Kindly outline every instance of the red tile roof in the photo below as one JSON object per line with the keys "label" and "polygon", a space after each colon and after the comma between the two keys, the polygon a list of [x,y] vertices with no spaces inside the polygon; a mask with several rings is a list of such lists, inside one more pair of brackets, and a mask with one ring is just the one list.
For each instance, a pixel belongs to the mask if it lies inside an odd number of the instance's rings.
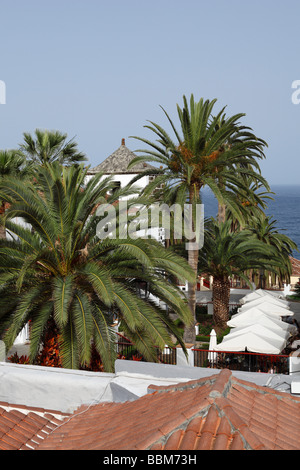
{"label": "red tile roof", "polygon": [[250,449],[259,450],[300,449],[300,398],[249,382],[238,379],[226,369],[209,377],[169,386],[150,386],[148,394],[134,401],[123,403],[104,403],[79,409],[65,423],[53,430],[38,446],[39,450],[166,450],[191,450],[210,449],[233,450]]}
{"label": "red tile roof", "polygon": [[59,418],[41,409],[25,407],[18,407],[4,403],[0,403],[0,450],[25,450],[36,449],[43,440],[55,429],[63,422],[64,416],[59,416]]}
{"label": "red tile roof", "polygon": [[300,278],[300,260],[296,259],[297,258],[290,257],[290,259],[292,267],[292,275],[295,276],[299,276]]}
{"label": "red tile roof", "polygon": [[55,416],[44,410],[30,409],[26,407],[22,410],[0,404],[0,449],[11,450],[24,449],[53,450],[215,450],[240,450],[244,449],[263,450],[300,450],[300,398],[249,382],[238,379],[226,369],[209,377],[169,386],[149,386],[148,394],[134,401],[122,403],[104,403],[80,408],[71,415]]}

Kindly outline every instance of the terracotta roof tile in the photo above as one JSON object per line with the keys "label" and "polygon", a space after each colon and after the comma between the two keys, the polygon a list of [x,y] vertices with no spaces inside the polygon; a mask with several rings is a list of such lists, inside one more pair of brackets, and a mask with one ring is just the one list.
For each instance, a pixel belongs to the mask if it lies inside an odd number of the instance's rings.
{"label": "terracotta roof tile", "polygon": [[48,413],[40,414],[30,411],[27,415],[19,411],[6,411],[0,408],[0,449],[79,450],[185,450],[233,450],[252,449],[257,450],[270,449],[299,449],[300,421],[300,398],[234,378],[229,370],[223,370],[207,378],[169,386],[150,386],[147,394],[134,401],[123,403],[105,403],[81,408],[68,417],[60,420]]}
{"label": "terracotta roof tile", "polygon": [[292,268],[292,275],[295,276],[300,276],[300,260],[296,259],[297,258],[290,257],[291,264]]}
{"label": "terracotta roof tile", "polygon": [[197,446],[190,449],[188,450],[212,450],[213,444],[213,437],[211,434],[207,433],[199,436],[197,444]]}
{"label": "terracotta roof tile", "polygon": [[[160,444],[164,450],[180,449],[179,448],[179,446],[183,436],[184,432],[182,429],[178,429],[173,432],[167,440],[164,445],[163,445],[162,441]],[[153,451],[155,446],[155,445],[154,444],[151,448]]]}
{"label": "terracotta roof tile", "polygon": [[226,450],[230,449],[231,450],[240,450],[238,451],[245,449],[245,446],[240,434],[238,432],[234,432],[231,443],[229,448],[226,448]]}
{"label": "terracotta roof tile", "polygon": [[220,423],[217,436],[216,436],[214,448],[216,450],[227,450],[230,446],[232,442],[232,436],[231,427],[227,418],[223,417],[220,419]]}
{"label": "terracotta roof tile", "polygon": [[38,414],[30,408],[21,407],[22,411],[13,408],[13,405],[5,404],[6,408],[0,407],[0,449],[7,450],[32,449],[38,448],[43,441],[58,425],[62,423],[62,420],[58,420],[55,416],[48,413]]}

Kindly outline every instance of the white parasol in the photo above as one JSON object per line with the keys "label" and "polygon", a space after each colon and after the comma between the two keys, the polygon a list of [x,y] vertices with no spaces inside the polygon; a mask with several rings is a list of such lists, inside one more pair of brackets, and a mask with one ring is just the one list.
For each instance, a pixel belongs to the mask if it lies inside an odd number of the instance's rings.
{"label": "white parasol", "polygon": [[210,335],[209,350],[210,352],[208,354],[208,360],[211,362],[215,362],[217,357],[217,353],[211,352],[211,351],[215,351],[215,347],[217,346],[217,338],[216,333],[214,329],[212,329]]}
{"label": "white parasol", "polygon": [[255,307],[259,308],[261,311],[270,315],[276,316],[277,318],[289,316],[293,316],[294,314],[292,311],[287,308],[280,306],[266,300],[261,302],[255,303],[253,302],[249,303],[238,309],[238,314],[246,312],[246,311],[254,308]]}
{"label": "white parasol", "polygon": [[239,313],[233,316],[226,324],[232,328],[244,326],[252,324],[261,324],[268,327],[275,329],[277,328],[288,331],[292,334],[297,334],[297,328],[296,326],[283,321],[273,315],[265,313],[258,308],[254,308],[248,310],[244,312]]}
{"label": "white parasol", "polygon": [[242,352],[246,351],[251,352],[266,354],[280,354],[284,348],[286,344],[286,340],[283,338],[266,338],[250,331],[247,331],[242,334],[224,337],[223,341],[214,348],[218,351],[237,352]]}

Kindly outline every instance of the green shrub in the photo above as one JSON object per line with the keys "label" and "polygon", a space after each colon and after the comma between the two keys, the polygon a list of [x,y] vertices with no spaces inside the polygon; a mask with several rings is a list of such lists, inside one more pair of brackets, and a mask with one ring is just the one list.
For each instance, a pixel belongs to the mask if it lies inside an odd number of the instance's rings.
{"label": "green shrub", "polygon": [[197,349],[201,349],[208,350],[209,348],[209,343],[202,343],[201,345],[197,346]]}
{"label": "green shrub", "polygon": [[203,318],[201,317],[209,315],[208,314],[208,309],[206,305],[202,305],[198,304],[197,303],[195,312],[196,318],[196,319],[199,323]]}
{"label": "green shrub", "polygon": [[196,337],[196,341],[203,342],[203,341],[206,342],[208,341],[209,337],[205,335],[206,336],[202,335],[197,335]]}

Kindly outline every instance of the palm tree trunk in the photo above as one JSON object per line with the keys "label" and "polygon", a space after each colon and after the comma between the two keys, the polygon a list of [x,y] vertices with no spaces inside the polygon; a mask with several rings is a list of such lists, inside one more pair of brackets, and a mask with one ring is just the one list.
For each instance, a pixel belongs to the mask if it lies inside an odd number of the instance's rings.
{"label": "palm tree trunk", "polygon": [[226,211],[226,205],[219,202],[218,203],[218,219],[219,223],[224,223],[226,219],[226,215],[225,217]]}
{"label": "palm tree trunk", "polygon": [[212,291],[213,297],[213,316],[215,325],[218,330],[223,331],[227,326],[227,322],[229,318],[229,310],[230,288],[230,283],[229,279],[223,279],[213,278],[213,287]]}
{"label": "palm tree trunk", "polygon": [[[194,343],[196,338],[195,332],[196,316],[195,311],[196,313],[196,282],[188,283],[188,297],[189,307],[191,312],[193,316],[193,321],[191,325],[185,327],[183,339],[185,343]],[[192,268],[197,276],[198,256],[198,250],[189,250],[188,255],[188,263]]]}
{"label": "palm tree trunk", "polygon": [[[226,217],[226,206],[225,204],[218,201],[218,213],[217,218],[219,223],[225,223]],[[218,186],[223,189],[224,189],[224,185],[221,178],[219,178],[218,182]]]}
{"label": "palm tree trunk", "polygon": [[[188,254],[188,263],[192,268],[195,274],[195,281],[192,283],[188,283],[188,297],[189,307],[192,314],[193,320],[191,325],[185,327],[183,338],[185,343],[193,344],[196,339],[195,329],[196,319],[196,294],[197,276],[198,266],[199,252],[199,248],[195,249],[189,249]],[[197,203],[198,201],[200,189],[200,185],[193,184],[190,188],[189,197],[189,203],[192,204]],[[191,225],[193,232],[195,226],[194,221],[192,218]],[[190,240],[191,243],[196,243],[196,238],[192,239],[194,240]]]}

